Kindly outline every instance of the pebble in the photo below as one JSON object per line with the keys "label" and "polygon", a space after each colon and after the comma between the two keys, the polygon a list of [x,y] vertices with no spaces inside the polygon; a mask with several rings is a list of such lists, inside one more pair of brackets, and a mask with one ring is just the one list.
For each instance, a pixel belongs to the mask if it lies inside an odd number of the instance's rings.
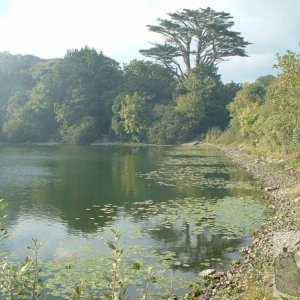
{"label": "pebble", "polygon": [[[280,232],[293,231],[300,232],[299,218],[296,207],[300,202],[300,197],[295,198],[289,190],[293,185],[299,182],[299,174],[288,169],[279,168],[272,160],[265,157],[258,159],[246,154],[241,150],[228,147],[219,146],[227,155],[232,160],[242,166],[250,173],[262,183],[262,189],[267,193],[264,201],[268,201],[272,214],[269,218],[255,234],[255,238],[250,246],[240,250],[243,254],[243,259],[241,259],[239,264],[233,264],[228,271],[219,277],[218,284],[212,284],[204,290],[199,299],[211,300],[216,299],[220,299],[218,295],[220,291],[223,296],[227,293],[228,299],[244,299],[242,292],[248,288],[255,279],[252,266],[256,265],[256,272],[260,272],[261,276],[264,276],[264,271],[268,266],[272,266],[274,260],[273,243],[277,241],[276,239],[283,240],[281,235],[276,233]],[[212,269],[207,269],[199,273],[199,275],[204,274],[210,277],[219,273]],[[266,282],[266,286],[270,288],[273,284],[272,279]],[[229,248],[225,249],[230,252]],[[237,295],[238,298],[232,297]]]}
{"label": "pebble", "polygon": [[206,269],[204,270],[199,273],[199,276],[203,277],[207,277],[217,272],[216,271],[215,269]]}
{"label": "pebble", "polygon": [[225,272],[216,272],[208,276],[209,278],[214,279],[219,279],[225,275]]}

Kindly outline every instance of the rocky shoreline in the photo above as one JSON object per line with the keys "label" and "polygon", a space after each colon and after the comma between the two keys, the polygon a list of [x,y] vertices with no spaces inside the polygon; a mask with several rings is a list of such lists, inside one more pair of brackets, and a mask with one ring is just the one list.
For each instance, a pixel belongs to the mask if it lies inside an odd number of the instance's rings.
{"label": "rocky shoreline", "polygon": [[226,146],[216,146],[220,149],[233,161],[240,165],[254,177],[260,181],[263,189],[266,191],[268,204],[270,211],[270,215],[259,231],[254,233],[253,240],[249,247],[241,249],[243,256],[241,260],[234,262],[229,270],[225,273],[216,275],[212,274],[208,277],[210,283],[208,286],[198,298],[199,300],[210,299],[270,299],[279,299],[274,292],[274,276],[273,267],[275,258],[273,244],[278,239],[288,247],[290,242],[282,237],[278,232],[293,232],[300,231],[300,203],[299,199],[300,187],[300,175],[291,169],[285,166],[284,161],[273,160],[269,158],[263,157],[259,158],[248,154],[240,149]]}

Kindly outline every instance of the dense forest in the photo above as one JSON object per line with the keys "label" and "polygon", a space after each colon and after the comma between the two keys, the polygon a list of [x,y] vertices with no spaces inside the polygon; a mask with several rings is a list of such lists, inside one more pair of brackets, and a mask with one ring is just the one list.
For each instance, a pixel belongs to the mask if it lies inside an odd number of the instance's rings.
{"label": "dense forest", "polygon": [[230,56],[246,56],[244,49],[248,44],[238,33],[230,30],[233,23],[229,14],[208,9],[186,10],[169,15],[169,20],[158,19],[158,25],[149,26],[149,30],[156,32],[164,38],[165,44],[154,44],[149,50],[140,50],[146,57],[150,57],[152,61],[134,60],[120,67],[119,63],[89,47],[69,50],[62,59],[45,60],[29,55],[12,55],[6,52],[0,54],[0,99],[1,105],[0,118],[1,140],[12,142],[61,141],[69,143],[88,143],[105,138],[112,140],[165,144],[179,143],[203,134],[211,127],[227,128],[229,120],[229,113],[226,107],[233,98],[240,87],[237,83],[223,84],[218,73],[217,63]]}
{"label": "dense forest", "polygon": [[284,154],[286,158],[290,158],[294,160],[296,168],[300,168],[299,162],[300,148],[300,58],[299,54],[289,51],[286,54],[281,56],[277,55],[277,62],[275,66],[278,70],[278,76],[276,77],[270,75],[258,78],[254,83],[245,84],[237,93],[234,99],[227,107],[230,113],[231,120],[227,129],[223,133],[217,128],[212,128],[207,135],[207,139],[211,141],[216,141],[224,144],[237,143],[255,152],[266,155],[280,155]]}
{"label": "dense forest", "polygon": [[10,142],[32,142],[55,141],[83,144],[105,139],[121,141],[163,144],[175,144],[203,136],[210,128],[209,135],[214,138],[219,137],[220,132],[228,128],[223,135],[226,139],[245,140],[256,146],[278,147],[291,150],[298,146],[300,138],[299,87],[300,65],[299,56],[295,53],[289,52],[285,55],[277,58],[279,73],[277,77],[269,76],[263,77],[250,84],[223,83],[218,72],[218,63],[232,56],[246,56],[245,48],[249,43],[244,40],[239,33],[230,30],[234,24],[231,15],[208,8],[170,13],[168,19],[158,19],[158,24],[148,26],[149,30],[160,35],[165,40],[163,44],[153,43],[151,48],[139,51],[152,61],[134,60],[122,66],[117,62],[92,48],[86,47],[67,51],[64,58],[47,60],[29,55],[13,55],[7,52],[0,53],[0,127],[1,141]]}

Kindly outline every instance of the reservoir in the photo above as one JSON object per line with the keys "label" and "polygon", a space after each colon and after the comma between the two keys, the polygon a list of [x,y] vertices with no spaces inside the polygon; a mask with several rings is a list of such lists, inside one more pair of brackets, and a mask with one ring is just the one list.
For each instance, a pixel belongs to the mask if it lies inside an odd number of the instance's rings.
{"label": "reservoir", "polygon": [[250,244],[252,233],[258,229],[265,220],[267,212],[263,199],[264,195],[257,182],[238,166],[225,157],[221,151],[207,146],[179,147],[123,146],[83,146],[61,145],[57,146],[27,145],[14,146],[2,145],[0,149],[0,196],[8,205],[5,211],[7,217],[4,221],[9,236],[1,241],[1,248],[12,261],[22,260],[28,253],[27,246],[31,246],[33,237],[42,243],[39,254],[42,276],[47,282],[48,299],[64,299],[72,294],[76,285],[83,279],[92,298],[98,299],[105,288],[109,286],[111,262],[108,258],[114,257],[114,250],[107,245],[115,239],[115,234],[111,229],[120,233],[119,245],[122,250],[120,275],[127,283],[127,293],[131,299],[140,299],[144,292],[149,271],[156,275],[157,282],[150,285],[154,300],[156,293],[170,286],[175,294],[187,291],[190,283],[201,280],[198,274],[203,269],[213,268],[219,271],[226,270],[232,261],[240,258],[239,249]]}

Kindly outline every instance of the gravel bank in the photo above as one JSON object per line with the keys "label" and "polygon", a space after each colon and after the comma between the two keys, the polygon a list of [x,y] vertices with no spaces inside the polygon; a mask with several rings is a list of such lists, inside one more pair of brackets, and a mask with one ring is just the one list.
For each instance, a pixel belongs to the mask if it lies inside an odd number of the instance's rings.
{"label": "gravel bank", "polygon": [[289,238],[284,237],[277,232],[289,232],[300,231],[300,207],[299,198],[295,197],[294,193],[297,187],[300,183],[300,176],[290,168],[286,168],[283,161],[277,161],[264,157],[259,158],[247,154],[240,149],[221,146],[216,146],[224,151],[229,158],[243,167],[256,178],[261,182],[262,187],[267,193],[267,199],[271,214],[260,230],[254,233],[252,244],[247,248],[240,249],[243,254],[243,259],[234,263],[228,272],[219,278],[211,278],[211,283],[201,295],[197,299],[276,299],[273,283],[274,279],[273,266],[275,256],[274,253],[273,242],[281,245],[286,243],[286,246],[290,246]]}

